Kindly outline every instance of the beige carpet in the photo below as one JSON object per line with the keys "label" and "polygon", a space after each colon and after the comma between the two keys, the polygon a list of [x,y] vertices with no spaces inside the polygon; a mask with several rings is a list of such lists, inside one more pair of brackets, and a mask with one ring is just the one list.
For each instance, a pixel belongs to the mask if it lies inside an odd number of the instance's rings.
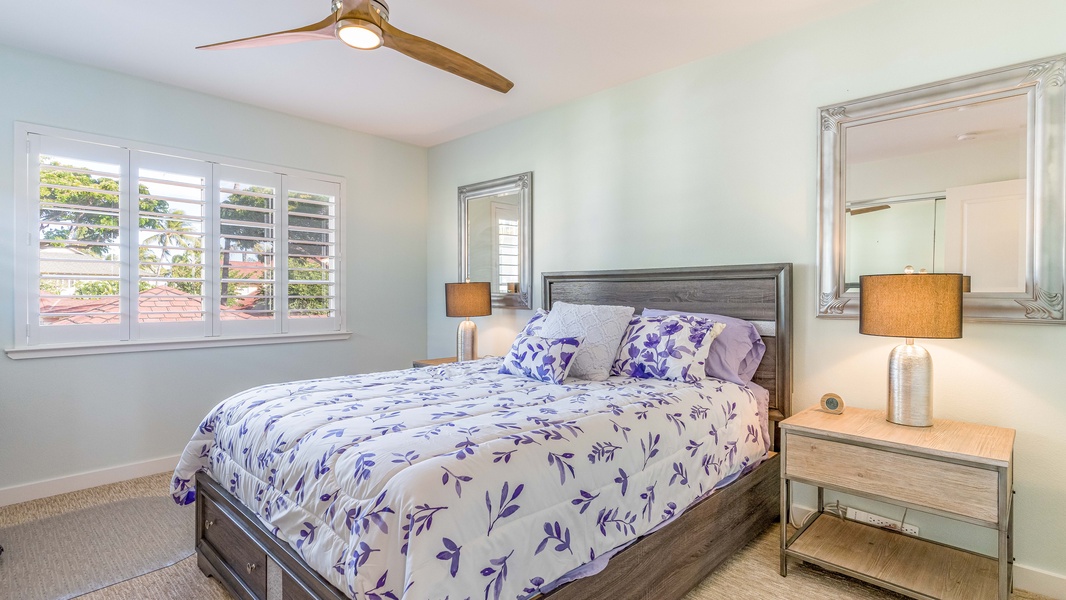
{"label": "beige carpet", "polygon": [[0,535],[5,551],[0,557],[0,598],[17,598],[21,600],[50,600],[71,598],[172,565],[194,553],[194,524],[188,513],[168,498],[153,496],[127,499],[1,528]]}
{"label": "beige carpet", "polygon": [[[0,527],[9,527],[24,524],[35,520],[65,515],[81,510],[132,499],[169,497],[167,493],[170,472],[146,477],[4,507],[0,507]],[[214,580],[203,576],[196,566],[196,557],[192,556],[173,565],[78,597],[87,600],[124,599],[132,600],[179,599],[230,600],[231,596]],[[194,519],[194,512],[190,506],[184,509],[190,529]],[[13,548],[7,548],[0,560],[8,559]]]}
{"label": "beige carpet", "polygon": [[[791,563],[788,578],[779,577],[778,530],[773,527],[724,564],[687,596],[684,600],[887,600],[901,599],[900,595],[806,565]],[[166,568],[81,596],[81,600],[230,600],[231,596],[214,580],[201,575],[194,556]],[[148,477],[7,507],[0,508],[0,527],[51,515],[62,514],[88,506],[135,497],[166,495],[169,473]],[[1017,591],[1013,595],[1014,600],[1050,600],[1040,595]],[[189,510],[189,520],[193,519],[193,511]]]}

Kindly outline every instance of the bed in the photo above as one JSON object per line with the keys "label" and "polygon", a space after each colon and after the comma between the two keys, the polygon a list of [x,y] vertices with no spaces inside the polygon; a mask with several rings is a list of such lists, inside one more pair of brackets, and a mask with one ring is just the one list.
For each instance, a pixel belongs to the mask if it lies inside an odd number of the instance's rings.
{"label": "bed", "polygon": [[[651,380],[543,387],[496,375],[492,361],[256,388],[228,400],[207,418],[186,454],[207,464],[219,482],[202,471],[174,481],[175,491],[196,502],[198,563],[205,574],[217,577],[236,597],[257,599],[523,597],[563,600],[583,598],[680,598],[716,566],[768,526],[779,514],[777,455],[765,451],[777,434],[772,424],[788,415],[791,390],[791,264],[670,269],[556,273],[543,275],[544,303],[610,304],[729,315],[755,322],[768,350],[752,381],[768,391],[767,405],[758,408],[771,426],[737,437],[730,452],[698,454],[684,429],[688,423],[728,425],[731,411],[755,405],[754,394],[710,380],[704,388]],[[586,438],[579,458],[565,445],[606,426],[619,435],[634,432],[630,462],[609,463],[612,444]],[[583,519],[581,527],[560,517],[564,508],[538,503],[548,487],[566,490],[571,519]],[[642,435],[648,415],[673,420],[678,436]],[[324,523],[342,523],[362,540],[348,547]],[[333,487],[316,487],[330,470],[356,474]],[[736,480],[710,494],[711,478],[711,468]],[[414,472],[438,474],[431,486],[424,477],[406,487],[394,484]],[[379,433],[352,440],[346,427],[356,422]],[[725,413],[708,417],[702,405],[719,396]],[[501,480],[489,480],[490,462],[504,468]],[[315,433],[288,438],[276,432],[292,428]],[[355,444],[360,450],[340,456]]]}

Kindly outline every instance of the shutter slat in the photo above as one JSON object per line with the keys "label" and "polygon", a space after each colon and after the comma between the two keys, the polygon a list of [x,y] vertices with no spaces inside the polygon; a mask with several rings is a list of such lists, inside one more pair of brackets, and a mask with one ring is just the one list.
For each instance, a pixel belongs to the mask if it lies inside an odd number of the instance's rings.
{"label": "shutter slat", "polygon": [[97,170],[60,165],[46,164],[41,163],[40,168],[41,174],[53,172],[63,172],[87,175],[95,177],[100,177],[117,180],[121,175],[117,173]]}
{"label": "shutter slat", "polygon": [[46,182],[42,181],[39,186],[43,189],[51,189],[68,191],[81,192],[96,193],[114,196],[119,196],[120,192],[116,190],[108,190],[97,188],[78,186],[72,186]]}
{"label": "shutter slat", "polygon": [[120,211],[118,208],[112,209],[105,207],[99,207],[88,205],[73,204],[49,202],[40,202],[40,210],[48,210],[60,212],[65,212],[89,214],[118,217]]}
{"label": "shutter slat", "polygon": [[[268,193],[237,189],[233,187],[220,187],[219,191],[224,194],[246,196],[255,197],[269,200],[273,200],[275,196],[273,192]],[[223,204],[228,205],[227,200],[222,200]],[[255,187],[265,187],[263,186],[252,186]]]}
{"label": "shutter slat", "polygon": [[202,190],[206,188],[204,183],[195,184],[194,183],[171,179],[164,179],[141,176],[139,179],[139,183],[153,183],[170,186],[183,187]]}

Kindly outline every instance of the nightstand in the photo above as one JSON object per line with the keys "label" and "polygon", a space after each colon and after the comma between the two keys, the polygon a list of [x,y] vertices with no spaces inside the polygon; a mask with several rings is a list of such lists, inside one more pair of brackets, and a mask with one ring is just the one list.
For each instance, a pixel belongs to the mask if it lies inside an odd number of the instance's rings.
{"label": "nightstand", "polygon": [[444,357],[446,358],[424,359],[413,361],[413,368],[419,368],[433,366],[457,362],[457,357]]}
{"label": "nightstand", "polygon": [[[781,575],[786,576],[789,557],[801,560],[916,598],[1009,599],[1012,583],[1013,542],[1012,479],[1014,430],[938,419],[931,427],[909,427],[886,422],[884,412],[849,407],[840,416],[809,408],[782,422],[781,527]],[[877,500],[999,531],[998,556],[988,557],[897,532],[851,521],[824,512],[824,489]],[[789,537],[788,514],[792,482],[808,484],[818,488],[818,515]]]}

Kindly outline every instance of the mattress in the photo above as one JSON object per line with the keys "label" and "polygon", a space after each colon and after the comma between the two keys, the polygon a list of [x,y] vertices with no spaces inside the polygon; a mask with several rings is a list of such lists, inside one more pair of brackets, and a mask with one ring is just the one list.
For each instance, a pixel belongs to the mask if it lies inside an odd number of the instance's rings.
{"label": "mattress", "polygon": [[747,388],[713,379],[694,384],[615,377],[603,382],[569,382],[558,386],[497,372],[499,358],[445,366],[268,385],[242,392],[220,403],[205,417],[184,451],[172,482],[172,495],[181,505],[195,502],[194,474],[204,469],[338,589],[357,599],[525,598],[540,593],[580,567],[610,553],[667,522],[723,481],[728,481],[763,458],[767,450],[765,405]]}

